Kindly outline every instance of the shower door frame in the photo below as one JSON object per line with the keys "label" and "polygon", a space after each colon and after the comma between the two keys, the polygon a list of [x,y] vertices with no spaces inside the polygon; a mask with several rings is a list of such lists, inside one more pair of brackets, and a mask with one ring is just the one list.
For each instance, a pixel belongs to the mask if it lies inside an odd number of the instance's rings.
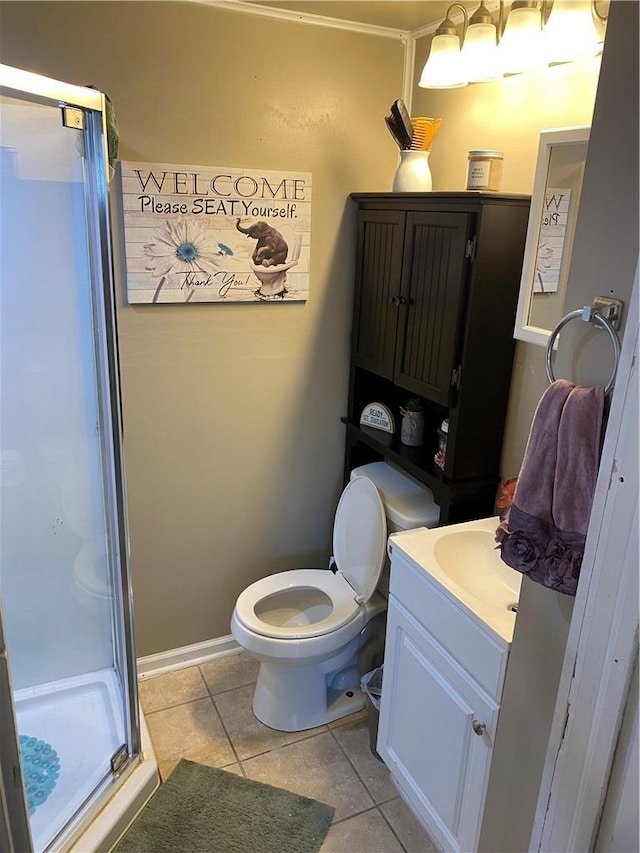
{"label": "shower door frame", "polygon": [[[36,74],[0,64],[0,95],[61,109],[66,107],[81,110],[84,117],[85,166],[84,171],[85,206],[87,221],[87,244],[90,272],[98,405],[101,425],[105,428],[101,446],[105,505],[111,510],[107,514],[114,593],[114,664],[120,676],[126,743],[129,749],[126,760],[109,774],[106,767],[104,780],[94,791],[90,799],[52,841],[63,848],[85,830],[89,819],[102,808],[105,787],[111,794],[114,782],[122,784],[140,761],[141,753],[140,717],[138,707],[132,597],[128,561],[128,530],[123,452],[121,407],[108,190],[108,157],[105,95],[100,91],[61,82]],[[5,808],[10,787],[15,787],[20,768],[12,750],[6,744],[7,737],[17,739],[12,694],[4,695],[10,676],[3,642],[0,649],[0,671],[0,704],[4,733],[0,742],[2,763],[0,778],[0,815],[7,820],[9,837],[23,838],[27,807],[23,797],[24,814]],[[10,759],[14,755],[11,768],[6,766],[5,759]]]}

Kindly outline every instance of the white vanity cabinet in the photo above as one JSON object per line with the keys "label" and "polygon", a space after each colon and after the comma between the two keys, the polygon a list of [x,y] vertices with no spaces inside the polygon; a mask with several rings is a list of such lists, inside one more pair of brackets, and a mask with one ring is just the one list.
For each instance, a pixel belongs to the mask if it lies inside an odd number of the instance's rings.
{"label": "white vanity cabinet", "polygon": [[403,798],[440,849],[450,851],[475,851],[478,845],[510,642],[480,621],[415,559],[416,550],[402,548],[402,543],[415,543],[420,530],[403,533],[390,538],[391,576],[383,681],[377,747]]}

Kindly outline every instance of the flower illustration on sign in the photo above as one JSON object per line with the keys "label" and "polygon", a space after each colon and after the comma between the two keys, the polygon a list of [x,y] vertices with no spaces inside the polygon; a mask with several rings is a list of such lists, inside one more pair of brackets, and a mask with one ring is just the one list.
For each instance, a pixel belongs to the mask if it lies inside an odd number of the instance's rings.
{"label": "flower illustration on sign", "polygon": [[184,220],[168,221],[154,232],[155,240],[144,245],[144,250],[147,260],[146,269],[160,279],[152,301],[158,301],[159,295],[168,277],[174,276],[185,295],[185,301],[189,301],[195,292],[197,286],[208,283],[211,277],[219,271],[221,259],[234,252],[226,246],[217,242],[216,238],[208,234],[205,228],[202,224]]}

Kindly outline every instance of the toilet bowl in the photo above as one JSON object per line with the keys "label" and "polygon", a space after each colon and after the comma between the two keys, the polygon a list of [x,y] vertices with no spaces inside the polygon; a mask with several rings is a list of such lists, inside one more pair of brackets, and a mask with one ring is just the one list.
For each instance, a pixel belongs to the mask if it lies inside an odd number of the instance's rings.
{"label": "toilet bowl", "polygon": [[[261,662],[253,700],[254,715],[266,725],[281,731],[300,731],[328,723],[364,707],[365,697],[359,686],[358,653],[368,632],[364,629],[375,617],[386,610],[387,600],[376,588],[386,563],[387,517],[399,490],[407,501],[407,480],[411,492],[408,503],[421,503],[423,514],[411,514],[420,521],[414,526],[436,526],[438,511],[429,490],[386,463],[374,463],[385,468],[354,476],[343,491],[335,514],[331,569],[302,569],[280,572],[252,584],[238,596],[231,621],[231,632],[238,644]],[[402,485],[398,491],[387,484],[383,498],[374,481],[377,473]]]}

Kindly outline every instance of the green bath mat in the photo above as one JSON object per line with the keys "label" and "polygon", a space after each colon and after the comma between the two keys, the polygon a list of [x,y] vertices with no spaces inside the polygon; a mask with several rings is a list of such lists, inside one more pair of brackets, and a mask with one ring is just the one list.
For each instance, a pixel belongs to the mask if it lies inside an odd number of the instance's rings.
{"label": "green bath mat", "polygon": [[114,849],[114,853],[246,853],[318,853],[325,838],[333,816],[334,808],[314,800],[225,771],[182,759],[151,799]]}

